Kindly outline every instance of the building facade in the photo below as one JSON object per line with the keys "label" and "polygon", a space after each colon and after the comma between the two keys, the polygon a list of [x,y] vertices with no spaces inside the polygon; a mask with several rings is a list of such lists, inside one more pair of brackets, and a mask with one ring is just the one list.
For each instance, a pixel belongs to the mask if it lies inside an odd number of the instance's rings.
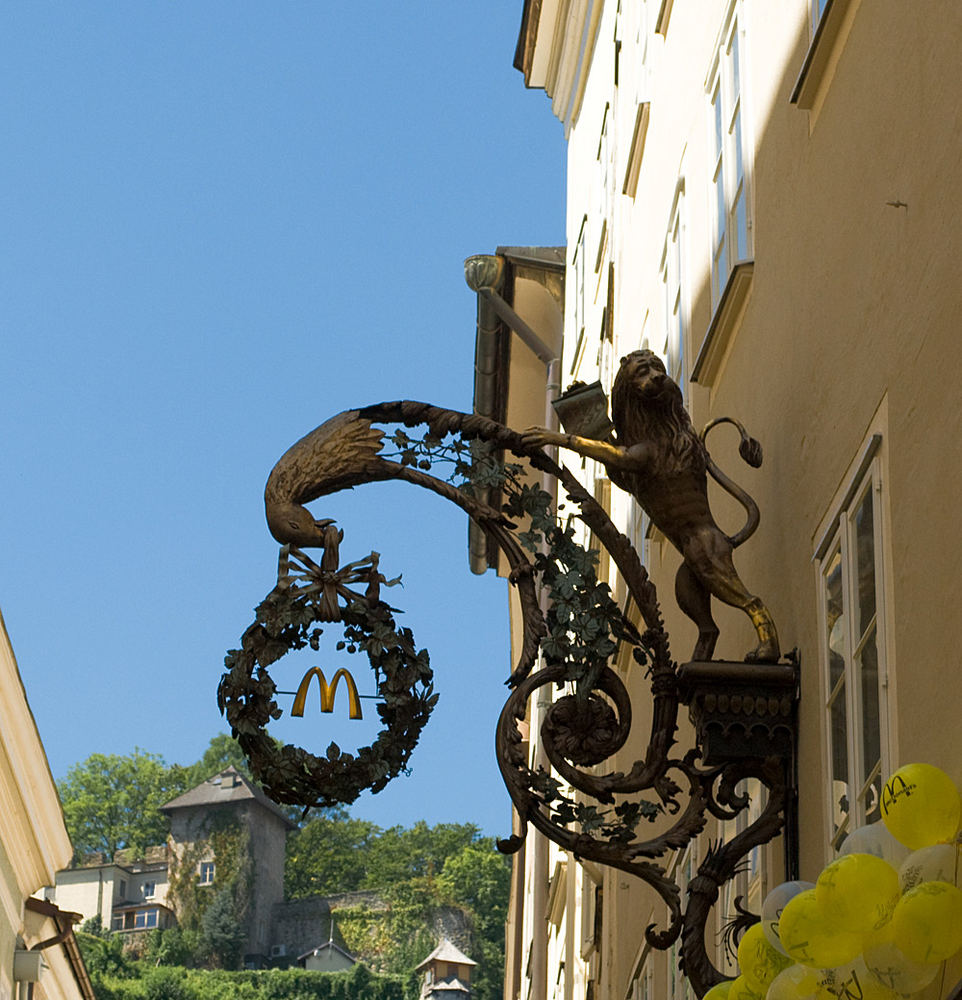
{"label": "building facade", "polygon": [[69,862],[73,851],[66,829],[56,789],[27,699],[6,630],[0,617],[0,1000],[94,1000],[93,992],[72,930],[80,915],[33,896],[53,881],[57,870]]}
{"label": "building facade", "polygon": [[[958,568],[962,531],[952,500],[962,489],[960,382],[962,370],[956,330],[962,297],[956,262],[962,242],[962,204],[952,196],[962,177],[962,64],[957,55],[962,8],[882,0],[569,0],[525,0],[515,63],[528,86],[545,89],[568,140],[563,329],[559,384],[599,380],[609,394],[621,357],[644,346],[658,353],[682,389],[696,429],[723,415],[737,418],[765,447],[762,469],[748,469],[722,431],[709,440],[714,460],[757,498],[762,526],[734,556],[741,578],[771,607],[784,649],[800,652],[799,856],[801,878],[814,879],[852,830],[878,819],[882,780],[901,764],[928,761],[962,782],[962,754],[955,723],[962,696],[952,627],[962,594]],[[645,944],[644,927],[664,921],[664,905],[639,880],[580,860],[531,833],[516,866],[508,940],[507,997],[680,999],[691,994],[674,951],[653,951]],[[602,465],[568,455],[566,461],[632,540],[657,585],[676,660],[689,658],[696,631],[671,597],[680,557],[630,496],[609,483]],[[767,891],[784,879],[783,844],[778,840],[750,856],[747,869],[717,906],[709,931],[718,967],[727,967],[719,932],[739,894],[756,913]],[[715,603],[719,659],[741,659],[755,642],[745,615]],[[722,824],[671,861],[683,893],[711,838],[734,833]],[[647,687],[635,664],[618,660],[617,669],[635,698],[636,726],[644,733]],[[725,530],[740,528],[743,516],[732,500],[716,490],[712,507]],[[532,705],[528,722],[531,760],[537,761],[539,706]],[[624,607],[625,587],[613,569],[607,571],[613,594]],[[945,990],[962,977],[958,958],[945,972]],[[694,735],[684,719],[678,742],[691,746]],[[631,765],[630,744],[610,769]]]}

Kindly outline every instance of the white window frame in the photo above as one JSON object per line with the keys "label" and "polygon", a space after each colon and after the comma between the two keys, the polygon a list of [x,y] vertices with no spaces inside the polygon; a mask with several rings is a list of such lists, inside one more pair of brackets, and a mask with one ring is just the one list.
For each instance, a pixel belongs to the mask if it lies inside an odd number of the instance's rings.
{"label": "white window frame", "polygon": [[156,881],[145,881],[143,884],[143,895],[145,899],[153,899],[156,894]]}
{"label": "white window frame", "polygon": [[579,367],[584,349],[586,313],[586,278],[585,263],[588,219],[586,214],[582,220],[571,265],[574,272],[574,326],[577,338],[574,349],[570,374],[574,375]]}
{"label": "white window frame", "polygon": [[[668,953],[667,974],[668,979],[666,993],[668,1000],[694,1000],[694,994],[689,980],[681,970],[681,954],[682,942],[679,937],[671,946]],[[697,873],[698,863],[697,841],[689,843],[680,853],[674,872],[674,880],[679,888],[682,900],[687,898],[688,885]]]}
{"label": "white window frame", "polygon": [[[843,491],[815,554],[818,595],[819,649],[824,733],[826,818],[827,841],[836,852],[849,832],[878,818],[878,796],[884,776],[889,771],[891,757],[890,724],[887,701],[888,669],[886,568],[888,563],[884,525],[884,502],[880,434],[872,437]],[[858,556],[855,517],[869,494],[872,499],[872,549],[874,581],[874,611],[867,622],[856,622]],[[862,672],[856,665],[873,638],[876,652],[876,688],[866,701]],[[878,716],[871,721],[878,730],[878,761],[866,761],[864,725],[874,695]],[[840,572],[839,592],[843,612],[832,621],[827,580],[837,557]],[[833,741],[833,713],[842,708],[845,726],[844,742]],[[844,750],[846,779],[835,788],[835,749]],[[829,641],[837,644],[836,654],[842,657],[841,674],[832,662]],[[847,811],[841,808],[841,794],[847,799]],[[836,639],[829,640],[837,625]]]}
{"label": "white window frame", "polygon": [[748,116],[745,112],[746,54],[745,35],[740,1],[735,0],[730,7],[716,47],[713,61],[706,83],[708,111],[710,165],[709,181],[712,224],[712,241],[710,255],[712,306],[717,306],[736,264],[752,259],[753,251],[751,188],[751,147],[748,134]]}
{"label": "white window frame", "polygon": [[686,231],[684,211],[685,182],[682,178],[677,185],[669,219],[660,268],[663,288],[664,314],[664,334],[663,353],[668,373],[681,388],[684,402],[688,403],[688,341],[690,322],[686,258]]}
{"label": "white window frame", "polygon": [[215,874],[215,863],[212,861],[204,861],[199,863],[198,873],[199,885],[213,885]]}

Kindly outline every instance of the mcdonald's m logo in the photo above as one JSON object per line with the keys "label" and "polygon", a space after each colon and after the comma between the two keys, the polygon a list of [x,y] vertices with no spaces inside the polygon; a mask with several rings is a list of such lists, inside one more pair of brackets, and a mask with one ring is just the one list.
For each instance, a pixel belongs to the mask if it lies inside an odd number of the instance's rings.
{"label": "mcdonald's m logo", "polygon": [[299,685],[291,711],[292,717],[303,717],[305,704],[312,677],[318,677],[320,691],[321,713],[333,713],[335,696],[340,680],[344,678],[348,688],[349,704],[349,718],[354,719],[362,719],[360,701],[355,682],[351,674],[344,668],[337,669],[329,687],[322,669],[315,666],[307,672]]}

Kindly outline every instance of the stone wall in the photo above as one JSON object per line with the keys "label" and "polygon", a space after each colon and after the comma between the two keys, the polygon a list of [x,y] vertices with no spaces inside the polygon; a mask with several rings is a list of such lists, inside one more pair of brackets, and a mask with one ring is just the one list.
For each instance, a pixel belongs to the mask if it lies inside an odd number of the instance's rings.
{"label": "stone wall", "polygon": [[[271,937],[272,948],[283,947],[287,956],[292,962],[299,956],[325,943],[330,939],[331,927],[331,905],[326,897],[317,896],[304,899],[278,903],[272,908]],[[334,940],[341,948],[346,947],[335,926]]]}

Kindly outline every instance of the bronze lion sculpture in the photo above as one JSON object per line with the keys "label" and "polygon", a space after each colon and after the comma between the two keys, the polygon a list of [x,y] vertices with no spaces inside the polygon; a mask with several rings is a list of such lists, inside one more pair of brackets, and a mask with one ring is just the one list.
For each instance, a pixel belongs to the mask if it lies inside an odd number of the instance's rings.
{"label": "bronze lion sculpture", "polygon": [[[718,422],[737,423],[727,418],[712,422],[699,438],[693,427],[677,384],[669,377],[659,356],[648,350],[638,350],[624,357],[613,385],[611,410],[615,431],[613,443],[535,427],[524,433],[525,443],[530,446],[559,446],[603,463],[612,482],[632,495],[684,558],[674,582],[679,607],[697,624],[698,638],[692,659],[711,660],[719,633],[711,612],[711,596],[747,613],[757,633],[758,645],[745,659],[761,662],[776,662],[781,655],[773,618],[762,600],[747,590],[733,565],[732,550],[752,535],[759,522],[758,508],[753,499],[719,470],[705,448],[704,436]],[[739,532],[729,537],[716,525],[707,498],[707,473],[746,508],[747,522]],[[740,454],[753,467],[761,464],[761,446],[737,424],[742,435]]]}

